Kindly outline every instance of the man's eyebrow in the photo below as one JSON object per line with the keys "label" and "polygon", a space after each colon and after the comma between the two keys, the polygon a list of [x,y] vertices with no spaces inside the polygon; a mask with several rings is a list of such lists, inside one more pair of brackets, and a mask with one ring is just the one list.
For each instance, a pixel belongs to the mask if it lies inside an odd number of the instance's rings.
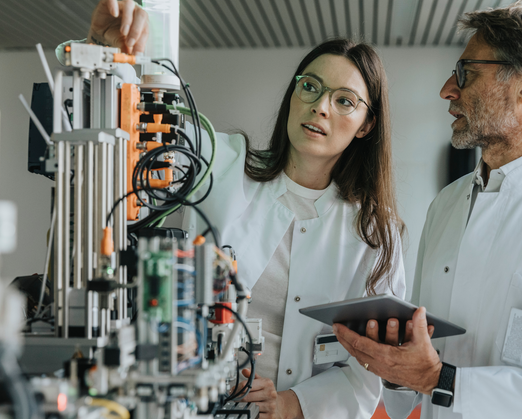
{"label": "man's eyebrow", "polygon": [[[324,82],[322,78],[318,75],[312,72],[308,72],[303,74],[303,75],[310,76],[314,77],[316,79],[323,84],[324,84]],[[360,97],[362,97],[358,91],[356,89],[347,87],[341,87],[338,89],[343,89],[351,91],[355,93]],[[337,90],[336,88],[335,90]]]}

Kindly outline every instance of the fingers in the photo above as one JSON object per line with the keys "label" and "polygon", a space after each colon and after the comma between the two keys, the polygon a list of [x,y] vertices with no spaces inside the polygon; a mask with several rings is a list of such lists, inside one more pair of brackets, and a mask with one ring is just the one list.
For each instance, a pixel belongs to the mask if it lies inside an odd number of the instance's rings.
{"label": "fingers", "polygon": [[352,356],[356,357],[357,355],[352,343],[357,337],[361,337],[357,333],[352,331],[345,326],[340,324],[333,324],[333,331],[336,336],[338,340],[342,345]]}
{"label": "fingers", "polygon": [[430,339],[433,337],[435,327],[433,325],[429,325],[428,328],[428,332]]}
{"label": "fingers", "polygon": [[119,12],[118,1],[116,0],[106,0],[107,8],[109,12],[112,16],[116,18],[119,16]]}
{"label": "fingers", "polygon": [[130,28],[133,21],[134,12],[135,4],[133,0],[125,0],[119,4],[121,11],[121,18],[120,31],[123,36],[128,36]]}
{"label": "fingers", "polygon": [[387,324],[385,342],[386,344],[394,346],[398,346],[399,342],[399,323],[397,319],[393,319],[393,318],[388,320]]}
{"label": "fingers", "polygon": [[134,47],[134,54],[140,53],[144,53],[149,34],[149,29],[148,22],[142,34],[136,43]]}
{"label": "fingers", "polygon": [[[140,7],[135,5],[135,3],[131,0],[126,0],[123,7],[128,7],[128,12],[130,16],[130,20],[127,20],[125,25],[129,26],[128,32],[126,36],[125,44],[129,51],[129,53],[144,52],[149,29],[148,26],[148,14]],[[124,27],[123,18],[122,20],[122,28]],[[130,2],[131,6],[127,6]]]}
{"label": "fingers", "polygon": [[[251,374],[251,370],[247,368],[245,368],[240,372],[247,378],[249,378]],[[254,379],[258,379],[261,378],[256,372]]]}
{"label": "fingers", "polygon": [[413,334],[413,323],[410,319],[406,324],[405,336],[403,342],[403,344],[412,340]]}
{"label": "fingers", "polygon": [[376,342],[379,342],[379,327],[377,321],[373,320],[369,320],[367,324],[366,331],[366,337]]}
{"label": "fingers", "polygon": [[412,331],[412,341],[419,340],[424,340],[429,339],[428,332],[428,326],[426,316],[426,311],[425,307],[419,307],[415,312],[412,319],[413,326]]}

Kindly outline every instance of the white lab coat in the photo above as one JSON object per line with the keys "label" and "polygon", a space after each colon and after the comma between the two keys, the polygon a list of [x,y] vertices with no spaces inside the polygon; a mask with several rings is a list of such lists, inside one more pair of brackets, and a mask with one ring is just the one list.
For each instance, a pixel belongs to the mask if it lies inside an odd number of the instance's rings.
{"label": "white lab coat", "polygon": [[467,224],[473,185],[473,172],[445,188],[432,203],[428,212],[419,249],[412,302],[426,307],[428,311],[465,328],[467,332],[463,335],[432,340],[434,347],[440,350],[441,361],[457,366],[454,404],[447,408],[432,405],[428,396],[407,392],[384,390],[384,397],[386,408],[391,418],[406,418],[416,404],[423,401],[421,419],[460,419],[522,418],[522,369],[502,363],[501,355],[511,307],[522,308],[522,159],[518,159],[506,175],[499,192],[479,193]]}
{"label": "white lab coat", "polygon": [[[342,367],[328,365],[323,369],[312,368],[314,337],[324,331],[324,324],[298,313],[300,308],[363,296],[365,289],[365,282],[376,260],[376,252],[368,247],[354,231],[353,222],[358,208],[339,199],[336,188],[330,188],[315,204],[319,218],[295,222],[293,230],[290,271],[278,375],[276,386],[278,391],[292,389],[297,395],[306,419],[333,418],[370,418],[377,406],[381,390],[380,379],[362,368],[353,357]],[[239,135],[218,134],[218,144],[214,175],[214,187],[210,196],[199,206],[219,230],[222,244],[229,244],[236,250],[240,278],[251,290],[261,275],[290,225],[295,215],[276,199],[286,192],[286,184],[281,176],[271,182],[261,183],[249,179],[244,173],[246,147],[244,138]],[[392,280],[394,293],[403,299],[405,292],[404,269],[401,254]],[[184,225],[192,235],[207,228],[200,220],[196,224],[193,211]],[[387,286],[381,285],[377,293],[391,292]],[[187,133],[193,138],[192,127],[187,126]],[[206,133],[202,144],[210,144]],[[210,158],[210,150],[205,150],[203,155]]]}

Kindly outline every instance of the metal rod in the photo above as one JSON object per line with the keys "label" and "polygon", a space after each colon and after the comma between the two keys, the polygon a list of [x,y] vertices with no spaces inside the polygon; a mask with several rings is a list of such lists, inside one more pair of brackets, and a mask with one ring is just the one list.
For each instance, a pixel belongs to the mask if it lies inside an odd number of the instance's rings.
{"label": "metal rod", "polygon": [[62,284],[63,284],[63,211],[63,195],[64,147],[64,142],[59,142],[56,147],[57,167],[57,171],[55,175],[56,182],[55,197],[55,210],[57,214],[54,237],[54,291],[55,313],[55,336],[60,337],[59,327],[64,323],[61,321],[63,311],[60,309]]}
{"label": "metal rod", "polygon": [[74,288],[81,289],[83,284],[82,277],[82,271],[83,233],[84,229],[83,218],[84,198],[83,189],[83,179],[84,175],[83,171],[84,155],[84,145],[78,145],[75,147],[74,162],[75,173],[74,200],[74,272],[73,270]]}
{"label": "metal rod", "polygon": [[63,269],[62,292],[62,335],[64,338],[68,338],[69,320],[69,307],[68,303],[70,276],[70,232],[71,226],[70,222],[71,202],[71,146],[69,141],[64,141],[64,148],[63,195],[63,252]]}

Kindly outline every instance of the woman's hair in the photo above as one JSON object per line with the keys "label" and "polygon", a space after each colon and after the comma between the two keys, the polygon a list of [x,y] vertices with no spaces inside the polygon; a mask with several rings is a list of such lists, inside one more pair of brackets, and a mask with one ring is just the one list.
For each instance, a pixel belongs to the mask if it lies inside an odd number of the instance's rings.
{"label": "woman's hair", "polygon": [[251,179],[261,182],[271,181],[283,171],[289,160],[290,141],[288,136],[287,129],[291,98],[295,88],[295,76],[302,74],[306,67],[321,55],[330,54],[345,57],[356,65],[363,77],[369,94],[369,105],[371,109],[367,114],[367,122],[372,122],[374,115],[376,119],[375,127],[363,138],[355,138],[344,151],[332,170],[331,176],[339,188],[341,198],[351,203],[359,204],[360,209],[354,223],[359,235],[364,242],[373,249],[379,249],[377,262],[366,283],[367,294],[375,294],[375,286],[381,279],[387,279],[389,286],[400,254],[397,243],[404,229],[404,224],[397,213],[394,190],[392,167],[391,135],[387,80],[384,68],[380,59],[373,47],[364,43],[356,43],[347,39],[334,39],[325,42],[315,48],[302,60],[290,82],[282,101],[268,149],[264,150],[254,150],[247,146],[245,172]]}

